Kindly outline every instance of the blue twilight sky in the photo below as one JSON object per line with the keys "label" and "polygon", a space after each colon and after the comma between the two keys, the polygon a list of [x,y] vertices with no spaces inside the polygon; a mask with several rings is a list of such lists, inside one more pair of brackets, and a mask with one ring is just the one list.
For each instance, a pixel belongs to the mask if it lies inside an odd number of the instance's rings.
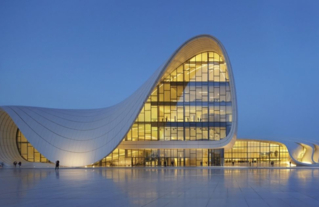
{"label": "blue twilight sky", "polygon": [[105,107],[118,103],[132,93],[184,42],[195,35],[210,34],[218,38],[224,45],[230,57],[236,82],[239,116],[239,137],[260,138],[278,137],[319,139],[318,105],[319,101],[319,11],[319,1],[315,0],[296,1],[292,0],[202,1],[96,1],[69,0],[65,1],[22,1],[0,0],[0,105],[23,105],[73,109]]}

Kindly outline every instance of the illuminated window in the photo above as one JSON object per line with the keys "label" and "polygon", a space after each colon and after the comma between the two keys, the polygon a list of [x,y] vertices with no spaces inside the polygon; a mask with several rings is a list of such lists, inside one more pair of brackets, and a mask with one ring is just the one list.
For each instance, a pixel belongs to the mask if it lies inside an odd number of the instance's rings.
{"label": "illuminated window", "polygon": [[17,135],[16,137],[18,150],[21,156],[27,161],[32,162],[36,162],[49,163],[50,161],[37,151],[29,142],[19,129],[17,129]]}
{"label": "illuminated window", "polygon": [[[197,54],[174,69],[166,72],[155,88],[154,88],[139,114],[138,117],[125,137],[125,141],[185,141],[189,142],[194,141],[218,141],[226,138],[230,131],[232,124],[232,107],[230,86],[227,66],[221,55],[212,51]],[[135,156],[135,150],[129,153],[133,158],[132,165],[160,165],[164,163],[168,164],[172,162],[179,166],[189,166],[200,165],[204,166],[213,165],[217,165],[217,161],[221,159],[221,151],[210,150],[188,151],[183,149],[181,152],[176,151],[176,157],[172,155],[175,151],[165,151],[165,160],[160,160],[153,158],[154,154],[162,154],[160,151],[156,153],[152,151],[151,155],[143,156],[141,155]],[[116,154],[112,153],[112,163],[103,159],[104,165],[119,165],[120,162]],[[215,164],[211,164],[211,156],[216,157]],[[178,153],[185,156],[177,156]],[[132,157],[127,157],[124,159],[129,159]]]}
{"label": "illuminated window", "polygon": [[[152,92],[150,97],[145,104],[132,128],[126,137],[126,141],[137,141],[150,140],[154,141],[163,140],[180,140],[178,141],[204,140],[208,139],[213,141],[217,141],[225,138],[228,134],[230,130],[232,122],[232,111],[231,94],[228,75],[227,66],[220,55],[214,52],[205,52],[196,55],[166,75],[162,79]],[[190,130],[190,137],[188,131],[185,127],[176,134],[174,130],[175,127],[169,127],[176,122],[196,122],[195,128]],[[152,122],[164,123],[165,133],[155,127],[149,127],[145,129],[146,124]],[[201,131],[202,123],[206,123],[210,130]]]}
{"label": "illuminated window", "polygon": [[274,162],[276,166],[288,166],[290,159],[287,148],[284,145],[277,143],[258,141],[243,141],[239,140],[235,142],[235,144],[232,149],[225,150],[225,165],[241,165],[248,166],[246,165],[259,166],[269,166],[271,162]]}

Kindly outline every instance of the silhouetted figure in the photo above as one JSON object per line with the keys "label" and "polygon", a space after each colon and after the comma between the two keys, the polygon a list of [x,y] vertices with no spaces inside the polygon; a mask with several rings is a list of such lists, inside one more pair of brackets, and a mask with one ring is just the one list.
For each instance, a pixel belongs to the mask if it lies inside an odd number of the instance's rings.
{"label": "silhouetted figure", "polygon": [[290,168],[291,166],[291,160],[290,162]]}
{"label": "silhouetted figure", "polygon": [[232,165],[234,166],[234,161],[232,161]]}
{"label": "silhouetted figure", "polygon": [[166,167],[166,161],[164,161],[164,167]]}
{"label": "silhouetted figure", "polygon": [[20,160],[18,164],[19,166],[20,167],[21,167],[21,163],[22,164]]}
{"label": "silhouetted figure", "polygon": [[2,161],[1,163],[1,167],[3,168],[4,167],[4,163]]}
{"label": "silhouetted figure", "polygon": [[16,168],[17,163],[15,160],[13,163],[13,164]]}
{"label": "silhouetted figure", "polygon": [[174,161],[171,161],[171,166],[174,166]]}
{"label": "silhouetted figure", "polygon": [[274,164],[274,161],[271,161],[271,165],[273,168]]}
{"label": "silhouetted figure", "polygon": [[55,170],[59,169],[59,160],[57,160],[56,163]]}

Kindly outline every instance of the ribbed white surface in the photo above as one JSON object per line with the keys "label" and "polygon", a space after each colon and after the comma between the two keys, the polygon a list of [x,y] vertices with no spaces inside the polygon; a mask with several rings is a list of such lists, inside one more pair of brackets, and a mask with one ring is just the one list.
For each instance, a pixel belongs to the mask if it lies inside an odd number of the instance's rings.
{"label": "ribbed white surface", "polygon": [[0,161],[5,163],[8,164],[12,164],[14,160],[15,161],[23,161],[18,151],[16,143],[16,137],[17,127],[9,116],[9,115],[4,112],[5,111],[0,111]]}

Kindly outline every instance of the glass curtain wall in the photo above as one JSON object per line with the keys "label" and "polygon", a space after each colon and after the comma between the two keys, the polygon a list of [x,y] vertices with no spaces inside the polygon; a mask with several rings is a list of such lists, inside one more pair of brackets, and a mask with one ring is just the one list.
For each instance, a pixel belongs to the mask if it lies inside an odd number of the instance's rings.
{"label": "glass curtain wall", "polygon": [[221,149],[115,149],[111,154],[93,165],[100,166],[174,166],[220,166],[224,164],[226,166],[270,166],[273,161],[275,166],[289,166],[290,158],[287,148],[283,144],[258,141],[242,141],[240,140],[235,142],[233,148],[227,150]]}
{"label": "glass curtain wall", "polygon": [[29,142],[19,129],[17,129],[17,133],[16,137],[18,150],[20,154],[26,161],[33,162],[39,162],[46,163],[50,162],[50,161],[37,151]]}
{"label": "glass curtain wall", "polygon": [[237,140],[232,148],[228,150],[225,150],[225,165],[232,166],[230,165],[243,166],[269,166],[273,161],[275,166],[288,166],[290,161],[290,157],[287,149],[284,145],[276,143],[256,141],[243,141]]}
{"label": "glass curtain wall", "polygon": [[128,167],[135,166],[220,166],[223,160],[223,149],[159,149],[115,149],[112,153],[97,163],[93,164],[96,166],[124,166]]}
{"label": "glass curtain wall", "polygon": [[209,140],[216,141],[220,140],[226,137],[230,130],[232,122],[232,111],[231,94],[229,82],[229,78],[226,64],[219,54],[213,52],[206,52],[197,55],[182,64],[162,79],[153,91],[142,109],[138,117],[125,138],[126,141],[168,141],[172,140],[177,141]]}
{"label": "glass curtain wall", "polygon": [[[230,131],[232,123],[232,110],[231,93],[227,65],[221,56],[215,52],[210,51],[198,54],[185,62],[168,74],[164,76],[154,89],[144,105],[136,120],[127,134],[124,138],[124,141],[195,141],[204,140],[217,141],[225,138]],[[136,166],[140,165],[151,166],[203,166],[220,165],[223,161],[223,150],[205,149],[145,149],[133,150],[115,149],[110,155],[102,159],[97,165],[108,166]]]}

